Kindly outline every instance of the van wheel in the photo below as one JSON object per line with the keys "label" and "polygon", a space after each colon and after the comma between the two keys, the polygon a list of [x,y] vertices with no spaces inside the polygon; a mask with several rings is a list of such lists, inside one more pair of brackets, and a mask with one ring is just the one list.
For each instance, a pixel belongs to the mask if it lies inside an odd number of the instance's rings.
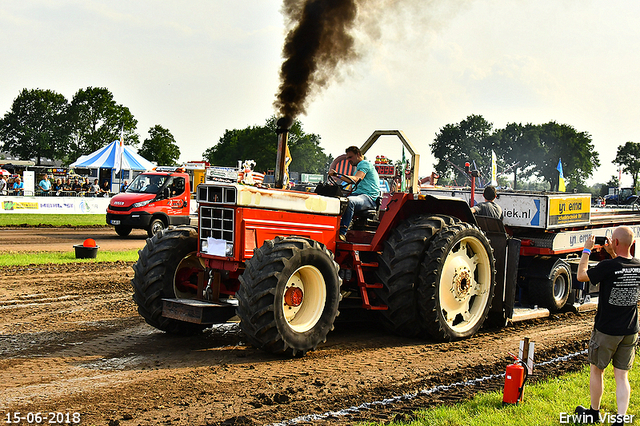
{"label": "van wheel", "polygon": [[132,229],[133,228],[129,226],[119,225],[120,226],[115,226],[115,230],[118,235],[122,237],[126,237],[127,236],[131,233]]}
{"label": "van wheel", "polygon": [[150,224],[147,230],[147,233],[150,238],[154,236],[157,233],[161,231],[166,227],[164,222],[160,219],[153,219]]}

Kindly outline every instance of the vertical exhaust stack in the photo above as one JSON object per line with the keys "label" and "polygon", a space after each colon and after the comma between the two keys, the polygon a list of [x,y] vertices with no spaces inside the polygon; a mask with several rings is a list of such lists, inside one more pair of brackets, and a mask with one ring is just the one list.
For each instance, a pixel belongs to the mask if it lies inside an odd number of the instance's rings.
{"label": "vertical exhaust stack", "polygon": [[277,127],[276,131],[278,138],[277,152],[275,174],[275,187],[278,188],[283,189],[285,185],[284,179],[285,175],[285,164],[289,130],[293,123],[293,119],[288,116],[284,116],[277,121]]}

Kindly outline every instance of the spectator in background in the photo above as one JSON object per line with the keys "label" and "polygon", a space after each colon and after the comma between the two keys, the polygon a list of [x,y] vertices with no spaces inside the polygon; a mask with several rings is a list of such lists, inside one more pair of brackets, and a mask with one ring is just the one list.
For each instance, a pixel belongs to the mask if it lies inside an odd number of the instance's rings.
{"label": "spectator in background", "polygon": [[57,178],[53,186],[53,191],[57,192],[56,193],[56,195],[60,195],[60,193],[63,189],[63,183],[61,178]]}
{"label": "spectator in background", "polygon": [[121,192],[125,192],[129,185],[128,186],[128,182],[126,179],[121,186],[120,191]]}
{"label": "spectator in background", "polygon": [[95,179],[93,184],[90,186],[89,193],[93,196],[95,197],[100,191],[100,187],[98,181],[98,179]]}
{"label": "spectator in background", "polygon": [[13,190],[16,195],[20,195],[23,193],[24,189],[24,185],[19,176],[17,178],[16,176],[13,186]]}
{"label": "spectator in background", "polygon": [[72,189],[72,185],[71,180],[68,176],[63,185],[63,190],[65,191],[69,191],[69,193]]}
{"label": "spectator in background", "polygon": [[82,184],[82,190],[86,192],[90,192],[89,191],[91,187],[91,184],[88,178],[86,177],[85,177]]}
{"label": "spectator in background", "polygon": [[72,186],[72,191],[77,192],[81,192],[82,190],[82,186],[78,180],[79,179],[75,178],[73,183]]}
{"label": "spectator in background", "polygon": [[497,194],[495,187],[488,185],[484,190],[483,195],[485,199],[485,202],[480,203],[471,208],[471,210],[474,214],[482,216],[486,216],[500,219],[503,220],[503,213],[502,209],[495,201]]}
{"label": "spectator in background", "polygon": [[100,190],[103,194],[105,197],[109,195],[110,191],[110,187],[108,179],[103,182],[103,184],[100,189]]}
{"label": "spectator in background", "polygon": [[42,180],[39,182],[38,187],[44,192],[49,192],[51,188],[51,183],[48,178],[48,174],[45,174]]}
{"label": "spectator in background", "polygon": [[6,191],[8,184],[5,176],[3,175],[1,176],[0,177],[0,195],[5,195],[7,191]]}

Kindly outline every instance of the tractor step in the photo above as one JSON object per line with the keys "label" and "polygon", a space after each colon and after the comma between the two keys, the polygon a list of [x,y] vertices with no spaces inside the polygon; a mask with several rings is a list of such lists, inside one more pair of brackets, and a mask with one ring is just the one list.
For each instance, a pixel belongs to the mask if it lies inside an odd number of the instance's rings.
{"label": "tractor step", "polygon": [[214,302],[192,299],[162,299],[163,305],[162,316],[169,318],[192,323],[203,324],[214,324],[226,322],[235,315],[236,304],[224,302]]}

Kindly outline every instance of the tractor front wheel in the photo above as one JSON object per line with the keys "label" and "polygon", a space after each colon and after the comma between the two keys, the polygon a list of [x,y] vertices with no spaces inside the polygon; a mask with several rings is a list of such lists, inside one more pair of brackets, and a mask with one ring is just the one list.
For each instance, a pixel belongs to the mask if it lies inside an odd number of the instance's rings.
{"label": "tractor front wheel", "polygon": [[255,250],[253,257],[247,262],[245,271],[240,277],[240,288],[237,294],[239,304],[237,313],[241,320],[240,325],[251,344],[270,353],[300,356],[311,350],[315,350],[318,344],[325,341],[338,313],[341,280],[338,275],[339,267],[333,258],[333,254],[321,243],[301,237],[278,238],[267,241],[260,248]]}
{"label": "tractor front wheel", "polygon": [[139,259],[133,266],[135,274],[132,283],[134,290],[134,300],[138,306],[138,311],[148,324],[161,330],[175,334],[190,335],[198,333],[208,325],[191,323],[168,318],[162,316],[163,298],[195,298],[195,288],[197,288],[197,279],[194,275],[201,273],[202,269],[194,255],[197,250],[198,238],[197,230],[191,227],[179,227],[162,231],[147,240],[147,244],[139,253]]}

